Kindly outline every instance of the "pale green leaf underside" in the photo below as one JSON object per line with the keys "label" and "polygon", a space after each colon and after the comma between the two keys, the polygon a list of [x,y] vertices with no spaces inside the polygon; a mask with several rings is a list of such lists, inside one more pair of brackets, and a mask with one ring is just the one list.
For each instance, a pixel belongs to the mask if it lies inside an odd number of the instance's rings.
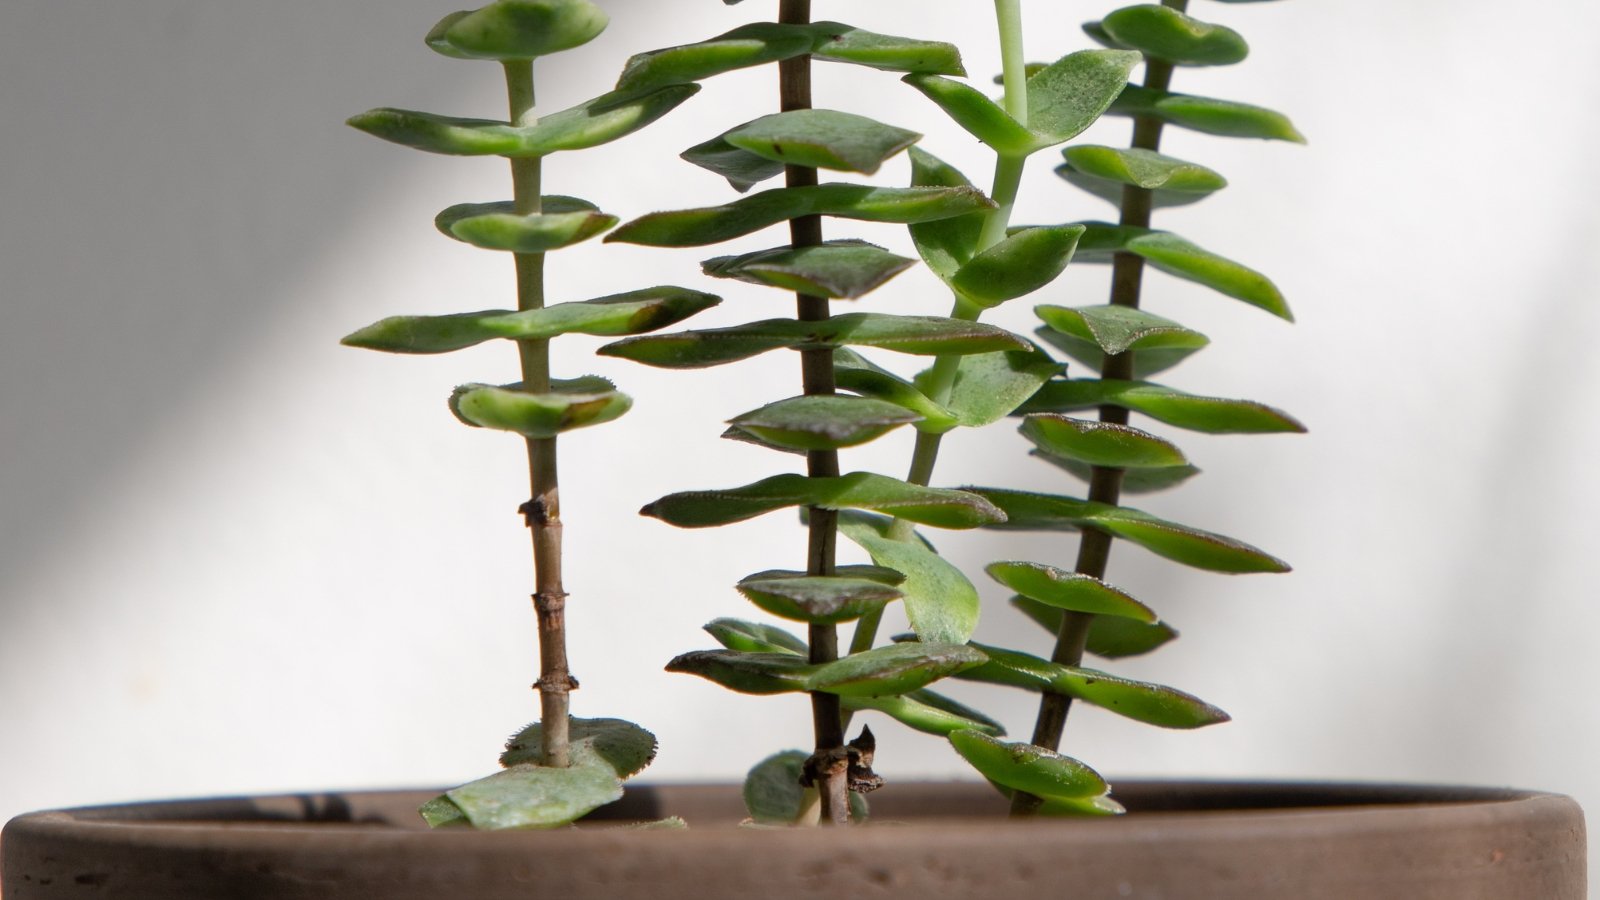
{"label": "pale green leaf underside", "polygon": [[1085,229],[1082,225],[1030,227],[1018,229],[994,245],[978,253],[961,265],[948,282],[962,298],[986,309],[1037,291],[1056,279],[1066,268]]}
{"label": "pale green leaf underside", "polygon": [[1102,777],[1081,762],[1046,749],[1025,743],[1008,743],[976,731],[957,731],[950,734],[948,739],[957,752],[987,778],[1005,787],[1048,798],[1084,799],[1107,793],[1108,786]]}
{"label": "pale green leaf underside", "polygon": [[941,557],[918,536],[904,542],[888,536],[889,520],[860,513],[846,512],[839,515],[839,533],[866,551],[875,564],[897,570],[905,575],[905,582],[899,586],[904,596],[903,601],[910,624],[920,638],[933,643],[963,643],[970,638],[978,623],[980,602],[977,590],[959,569]]}
{"label": "pale green leaf underside", "polygon": [[489,830],[543,828],[562,826],[623,795],[622,781],[647,766],[654,756],[656,743],[653,734],[624,720],[571,718],[569,724],[571,735],[569,767],[552,769],[537,764],[540,727],[535,723],[513,737],[501,759],[506,770],[457,788],[423,805],[421,811],[425,820],[435,827],[459,823],[462,818],[476,828]]}
{"label": "pale green leaf underside", "polygon": [[[916,424],[919,431],[940,434],[947,432],[959,424],[956,416],[943,406],[931,400],[911,382],[872,363],[853,351],[841,349],[834,352],[835,383],[838,389],[902,406],[923,418]],[[981,358],[988,354],[975,354],[972,358]]]}
{"label": "pale green leaf underside", "polygon": [[884,714],[917,731],[944,737],[956,730],[971,729],[997,736],[1006,733],[1001,724],[977,711],[932,691],[924,689],[897,696],[872,697],[860,696],[847,696],[842,699],[842,706],[847,711],[873,710]]}
{"label": "pale green leaf underside", "polygon": [[717,618],[702,627],[727,649],[752,653],[790,653],[804,656],[808,651],[808,645],[804,640],[783,629],[766,624],[731,618]]}
{"label": "pale green leaf underside", "polygon": [[587,0],[496,0],[482,8],[450,14],[437,23],[424,40],[436,52],[455,58],[500,61],[530,60],[586,44],[600,34],[608,25],[608,17],[599,7]]}
{"label": "pale green leaf underside", "polygon": [[1236,64],[1247,58],[1250,49],[1243,37],[1230,28],[1202,22],[1170,7],[1152,4],[1141,4],[1119,9],[1105,16],[1100,23],[1105,33],[1119,45],[1140,51],[1148,57],[1183,66],[1215,66]]}
{"label": "pale green leaf underside", "polygon": [[607,387],[608,382],[598,377],[587,376],[579,379],[552,381],[552,390],[547,393],[528,393],[518,384],[499,386],[480,384],[468,384],[457,387],[449,399],[450,410],[466,425],[514,433],[530,438],[547,438],[579,428],[601,424],[618,418],[631,408],[632,398]]}
{"label": "pale green leaf underside", "polygon": [[1208,338],[1173,321],[1136,308],[1117,305],[1105,305],[1073,308],[1049,305],[1038,305],[1033,310],[1047,326],[1058,332],[1091,343],[1105,354],[1114,355],[1130,351],[1165,350],[1197,350],[1209,344]]}
{"label": "pale green leaf underside", "polygon": [[1099,145],[1076,145],[1062,150],[1066,163],[1081,174],[1107,181],[1154,191],[1207,195],[1228,186],[1226,179],[1211,169],[1150,150],[1134,148],[1121,148]]}
{"label": "pale green leaf underside", "polygon": [[[1040,387],[1061,371],[1062,366],[1038,349],[969,355],[960,361],[946,407],[962,427],[982,427],[1008,416],[1037,392]],[[931,430],[919,424],[919,430]]]}
{"label": "pale green leaf underside", "polygon": [[575,198],[553,195],[542,197],[540,213],[525,215],[516,213],[514,204],[508,201],[454,205],[439,213],[435,220],[436,227],[449,237],[481,248],[522,253],[538,253],[556,250],[582,242],[603,233],[618,223],[618,217],[602,213],[589,203]]}

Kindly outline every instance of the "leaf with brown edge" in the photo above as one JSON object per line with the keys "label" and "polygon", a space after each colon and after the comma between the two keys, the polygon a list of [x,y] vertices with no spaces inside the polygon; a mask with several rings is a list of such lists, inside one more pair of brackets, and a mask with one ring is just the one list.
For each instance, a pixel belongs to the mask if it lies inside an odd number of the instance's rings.
{"label": "leaf with brown edge", "polygon": [[998,521],[1004,516],[987,501],[966,492],[925,487],[868,472],[857,472],[837,477],[812,477],[790,474],[778,475],[738,488],[675,493],[646,505],[640,513],[686,528],[721,526],[788,507],[813,507],[836,510],[863,509],[886,513],[908,520],[945,528],[972,528]]}

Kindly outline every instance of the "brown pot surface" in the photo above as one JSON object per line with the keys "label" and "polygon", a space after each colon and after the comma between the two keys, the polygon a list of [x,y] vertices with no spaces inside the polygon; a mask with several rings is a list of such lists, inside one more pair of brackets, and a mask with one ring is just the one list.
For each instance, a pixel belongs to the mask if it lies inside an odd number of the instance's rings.
{"label": "brown pot surface", "polygon": [[[532,832],[427,831],[414,811],[432,792],[379,792],[236,798],[87,808],[22,816],[5,826],[0,882],[7,900],[50,898],[305,900],[309,898],[645,900],[766,900],[770,898],[910,898],[931,900],[1139,898],[1143,900],[1584,900],[1585,842],[1582,812],[1571,798],[1535,792],[1443,787],[1185,782],[1126,782],[1116,792],[1133,813],[1116,819],[1009,821],[996,794],[985,785],[928,783],[895,785],[872,796],[873,825],[838,829],[751,829],[734,827],[744,813],[736,787],[666,786],[636,788],[584,827]],[[682,815],[691,829],[636,831],[608,823]]]}

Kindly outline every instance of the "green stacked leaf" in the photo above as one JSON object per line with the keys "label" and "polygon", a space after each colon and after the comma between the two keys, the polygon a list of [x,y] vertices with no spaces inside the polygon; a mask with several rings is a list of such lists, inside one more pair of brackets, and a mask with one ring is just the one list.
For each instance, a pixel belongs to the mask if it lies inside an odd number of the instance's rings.
{"label": "green stacked leaf", "polygon": [[622,782],[644,768],[654,757],[657,742],[651,733],[624,720],[570,718],[569,767],[551,768],[538,764],[542,726],[535,723],[512,737],[500,759],[506,770],[448,791],[424,804],[420,810],[426,822],[435,827],[464,823],[485,830],[548,828],[563,825],[623,796]]}

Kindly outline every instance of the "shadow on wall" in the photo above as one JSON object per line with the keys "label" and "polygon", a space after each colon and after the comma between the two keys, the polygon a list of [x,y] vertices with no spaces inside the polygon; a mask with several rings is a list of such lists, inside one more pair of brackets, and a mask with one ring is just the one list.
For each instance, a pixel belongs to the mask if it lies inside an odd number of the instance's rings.
{"label": "shadow on wall", "polygon": [[346,116],[380,102],[441,109],[485,74],[423,49],[417,29],[453,7],[417,0],[390,1],[376,17],[373,3],[201,3],[173,0],[120,4],[66,2],[7,4],[0,17],[0,119],[10,124],[0,132],[0,265],[7,321],[0,333],[0,601],[13,614],[27,611],[16,584],[50,547],[71,547],[67,527],[95,516],[95,508],[180,410],[194,403],[203,385],[280,313],[296,279],[320,265],[330,246],[376,202],[373,187],[393,184],[415,153],[375,153],[369,139],[339,125]]}

